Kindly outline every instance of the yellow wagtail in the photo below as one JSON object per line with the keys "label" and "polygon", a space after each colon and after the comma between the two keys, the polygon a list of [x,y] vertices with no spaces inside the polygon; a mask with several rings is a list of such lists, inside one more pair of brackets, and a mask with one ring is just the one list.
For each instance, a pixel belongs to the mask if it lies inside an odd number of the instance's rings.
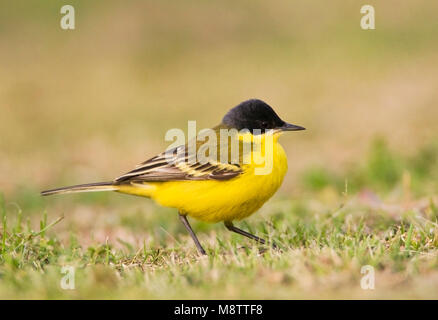
{"label": "yellow wagtail", "polygon": [[[112,191],[151,198],[161,205],[178,209],[180,219],[193,239],[200,253],[206,254],[187,220],[187,215],[202,221],[215,223],[223,221],[227,229],[264,244],[265,240],[233,226],[233,221],[248,217],[261,207],[279,188],[287,170],[287,156],[277,140],[283,131],[305,130],[303,127],[284,122],[269,105],[260,100],[253,99],[243,102],[229,111],[224,117],[221,124],[211,129],[221,140],[213,139],[215,146],[205,152],[208,159],[199,159],[201,144],[196,140],[194,152],[190,153],[190,142],[162,153],[144,162],[131,171],[110,182],[84,184],[44,191],[41,195],[97,191]],[[236,134],[228,134],[225,141],[220,135],[233,129]],[[233,143],[237,143],[238,155],[233,157]],[[267,166],[267,159],[271,159],[271,163]],[[262,168],[268,168],[264,173]],[[251,148],[245,148],[249,144]]]}

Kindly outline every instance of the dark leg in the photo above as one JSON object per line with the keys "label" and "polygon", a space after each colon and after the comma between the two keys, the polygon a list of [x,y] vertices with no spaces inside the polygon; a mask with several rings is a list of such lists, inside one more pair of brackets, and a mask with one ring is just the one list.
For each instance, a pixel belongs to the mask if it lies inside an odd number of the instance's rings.
{"label": "dark leg", "polygon": [[[262,244],[265,244],[266,242],[265,240],[254,235],[238,228],[234,226],[232,222],[224,222],[226,228],[231,231],[239,234],[254,240]],[[278,247],[273,242],[273,247],[276,248]]]}
{"label": "dark leg", "polygon": [[179,217],[181,221],[191,236],[198,250],[202,255],[206,255],[206,253],[195,234],[190,225],[185,215],[179,214]]}

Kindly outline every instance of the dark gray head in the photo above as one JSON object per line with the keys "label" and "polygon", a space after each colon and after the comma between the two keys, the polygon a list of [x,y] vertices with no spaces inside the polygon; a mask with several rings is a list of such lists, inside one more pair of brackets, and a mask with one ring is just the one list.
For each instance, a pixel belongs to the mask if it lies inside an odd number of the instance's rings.
{"label": "dark gray head", "polygon": [[292,131],[305,130],[305,128],[287,123],[281,119],[269,105],[262,101],[257,99],[251,99],[241,103],[229,111],[223,118],[222,123],[230,127],[238,130],[247,129],[252,132],[256,129],[260,129],[262,133],[270,129],[277,130]]}

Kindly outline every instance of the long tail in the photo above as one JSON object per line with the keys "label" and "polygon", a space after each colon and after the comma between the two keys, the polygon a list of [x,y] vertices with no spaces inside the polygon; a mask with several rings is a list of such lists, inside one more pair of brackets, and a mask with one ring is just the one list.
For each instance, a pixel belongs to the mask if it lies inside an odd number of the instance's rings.
{"label": "long tail", "polygon": [[77,193],[82,192],[86,192],[109,191],[113,191],[118,190],[118,186],[116,185],[112,182],[102,182],[98,183],[93,183],[77,185],[59,188],[50,190],[42,191],[41,194],[43,196],[58,194]]}

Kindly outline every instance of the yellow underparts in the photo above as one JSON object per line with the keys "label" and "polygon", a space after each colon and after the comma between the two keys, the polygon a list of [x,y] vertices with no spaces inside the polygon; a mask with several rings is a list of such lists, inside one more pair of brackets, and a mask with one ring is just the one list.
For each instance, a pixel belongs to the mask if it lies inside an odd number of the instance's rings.
{"label": "yellow underparts", "polygon": [[[284,150],[278,142],[279,133],[274,133],[271,146],[268,146],[267,140],[262,136],[260,150],[252,153],[252,161],[248,164],[242,164],[243,173],[236,177],[226,181],[206,180],[179,181],[165,182],[149,182],[145,184],[120,186],[118,192],[147,197],[151,198],[161,205],[178,209],[181,213],[202,221],[214,222],[240,220],[249,216],[261,207],[279,188],[287,171],[287,158]],[[265,150],[272,150],[272,163],[268,164],[259,160],[269,158],[265,154]],[[246,135],[239,138],[244,140],[253,138]],[[264,168],[272,166],[272,170],[263,172]],[[262,173],[268,174],[255,174],[255,172]]]}

